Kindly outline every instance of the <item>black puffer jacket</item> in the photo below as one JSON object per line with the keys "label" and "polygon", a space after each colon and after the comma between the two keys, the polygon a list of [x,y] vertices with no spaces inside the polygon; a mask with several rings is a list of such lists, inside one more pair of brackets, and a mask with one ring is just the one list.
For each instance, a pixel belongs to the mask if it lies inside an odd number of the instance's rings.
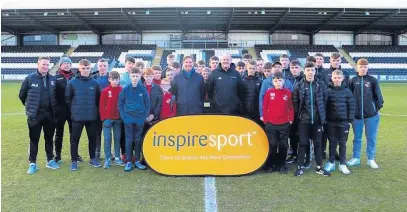
{"label": "black puffer jacket", "polygon": [[287,68],[283,68],[282,71],[284,78],[288,78],[288,77],[292,76],[292,74],[290,70],[290,69],[289,65]]}
{"label": "black puffer jacket", "polygon": [[321,79],[322,77],[322,73],[325,72],[325,68],[324,70],[323,66],[319,67],[315,67],[316,70],[315,77],[321,80],[323,79]]}
{"label": "black puffer jacket", "polygon": [[242,104],[243,102],[243,114],[246,115],[258,115],[259,113],[259,100],[258,102],[260,90],[263,81],[256,76],[247,76],[243,79],[243,83],[244,89]]}
{"label": "black puffer jacket", "polygon": [[242,108],[243,90],[244,90],[242,81],[241,76],[235,69],[235,65],[232,63],[228,71],[223,70],[220,63],[219,63],[218,67],[209,75],[207,83],[207,89],[208,97],[213,105],[213,109],[214,113],[227,114],[232,114],[237,115],[242,112]]}
{"label": "black puffer jacket", "polygon": [[293,88],[295,88],[295,87],[304,77],[305,76],[303,72],[299,72],[301,73],[297,76],[294,76],[292,75],[287,78],[286,79],[290,81],[292,84]]}
{"label": "black puffer jacket", "polygon": [[355,118],[358,119],[370,118],[378,114],[378,112],[383,106],[384,102],[380,87],[377,79],[370,75],[362,76],[356,76],[351,79],[349,83],[349,88],[353,94],[355,101],[355,107],[356,105],[355,114]]}
{"label": "black puffer jacket", "polygon": [[72,79],[73,79],[75,74],[72,71],[68,79],[61,73],[61,70],[60,70],[56,73],[55,77],[57,82],[56,83],[56,92],[57,108],[56,115],[59,116],[70,117],[70,111],[69,107],[66,103],[65,98],[65,93],[67,82]]}
{"label": "black puffer jacket", "polygon": [[[43,81],[43,77],[38,71],[27,76],[21,86],[21,88],[19,93],[19,97],[22,103],[25,107],[25,111],[28,118],[32,120],[36,118],[39,107],[40,107],[42,91],[44,87]],[[50,101],[52,115],[55,117],[55,112],[57,107],[56,94],[56,80],[54,76],[47,74],[45,78],[46,78]]]}
{"label": "black puffer jacket", "polygon": [[354,119],[355,113],[355,103],[354,98],[350,90],[345,87],[343,82],[341,86],[335,87],[332,82],[326,92],[325,97],[327,106],[326,111],[326,121],[329,123],[341,126],[343,125],[347,125],[347,123],[352,123]]}
{"label": "black puffer jacket", "polygon": [[155,121],[160,120],[160,115],[162,104],[163,92],[161,88],[157,85],[153,83],[152,86],[150,94],[150,101],[151,105],[150,110],[150,114],[153,114],[154,116],[153,120],[151,121]]}
{"label": "black puffer jacket", "polygon": [[293,101],[296,118],[298,116],[301,123],[313,123],[324,124],[326,119],[326,114],[325,110],[326,106],[325,102],[324,93],[326,88],[324,83],[316,78],[312,83],[306,81],[305,76],[296,86],[294,90],[293,97]]}
{"label": "black puffer jacket", "polygon": [[100,88],[98,82],[91,77],[93,76],[85,77],[80,76],[69,81],[66,88],[65,97],[66,103],[70,106],[71,116],[72,121],[95,121],[99,119],[99,112]]}

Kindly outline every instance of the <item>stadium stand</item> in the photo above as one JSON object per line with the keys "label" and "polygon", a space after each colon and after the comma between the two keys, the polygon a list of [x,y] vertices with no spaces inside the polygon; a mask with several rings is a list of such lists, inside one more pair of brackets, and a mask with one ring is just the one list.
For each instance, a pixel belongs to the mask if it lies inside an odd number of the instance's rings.
{"label": "stadium stand", "polygon": [[346,45],[342,47],[347,51],[354,61],[356,61],[361,58],[366,58],[369,62],[369,73],[373,75],[381,75],[383,80],[388,75],[407,75],[407,46],[366,46],[358,45],[352,46]]}
{"label": "stadium stand", "polygon": [[38,57],[42,56],[46,56],[51,57],[50,68],[59,61],[60,57],[64,55],[68,51],[70,47],[69,45],[41,45],[39,46],[1,46],[2,55],[1,56],[1,67],[2,79],[7,80],[20,80],[24,79],[26,75],[36,71],[37,65]]}

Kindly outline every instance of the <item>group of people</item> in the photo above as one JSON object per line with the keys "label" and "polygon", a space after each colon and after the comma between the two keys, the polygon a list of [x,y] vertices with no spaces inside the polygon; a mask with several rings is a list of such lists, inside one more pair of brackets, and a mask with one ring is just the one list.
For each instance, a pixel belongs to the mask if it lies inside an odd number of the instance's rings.
{"label": "group of people", "polygon": [[[328,176],[336,169],[336,161],[339,160],[339,170],[344,174],[351,174],[347,166],[355,166],[360,164],[360,157],[363,127],[367,138],[367,164],[372,168],[379,168],[375,161],[377,134],[380,116],[378,112],[383,106],[383,99],[378,81],[372,76],[368,75],[368,61],[362,58],[357,61],[357,74],[351,80],[349,72],[341,69],[341,56],[338,52],[331,55],[329,69],[323,69],[324,58],[321,53],[307,57],[304,67],[298,60],[289,61],[289,55],[282,54],[278,61],[272,63],[261,60],[254,61],[249,53],[242,56],[242,60],[234,64],[230,55],[212,56],[207,67],[204,60],[195,63],[193,57],[185,56],[180,65],[172,54],[167,57],[167,66],[164,70],[159,66],[145,67],[144,62],[137,62],[131,57],[126,57],[123,74],[116,71],[108,72],[108,60],[100,59],[97,63],[97,72],[91,74],[91,64],[86,58],[79,62],[78,73],[73,73],[71,60],[67,57],[62,57],[59,62],[60,67],[55,77],[49,74],[50,57],[40,57],[38,61],[38,71],[27,76],[22,84],[19,96],[26,110],[30,141],[28,174],[34,174],[37,170],[36,162],[41,128],[44,132],[45,148],[47,157],[46,168],[57,169],[62,161],[61,154],[65,122],[69,124],[71,162],[70,171],[77,171],[78,163],[85,162],[78,153],[79,142],[84,126],[88,135],[89,166],[102,167],[100,162],[102,145],[101,138],[102,130],[104,139],[104,168],[109,169],[112,163],[124,167],[124,171],[131,171],[134,167],[141,170],[147,169],[141,153],[143,137],[149,128],[161,120],[174,116],[204,114],[217,114],[241,116],[252,120],[259,124],[266,132],[270,147],[270,154],[263,168],[267,173],[278,172],[287,175],[288,169],[287,164],[297,164],[294,176],[300,176],[312,166],[310,149],[314,150],[317,174]],[[353,158],[346,163],[346,145],[351,124],[354,132]],[[326,156],[327,139],[329,142],[329,159],[323,167],[323,160]],[[111,152],[113,140],[114,153]],[[55,144],[55,156],[53,150]]]}

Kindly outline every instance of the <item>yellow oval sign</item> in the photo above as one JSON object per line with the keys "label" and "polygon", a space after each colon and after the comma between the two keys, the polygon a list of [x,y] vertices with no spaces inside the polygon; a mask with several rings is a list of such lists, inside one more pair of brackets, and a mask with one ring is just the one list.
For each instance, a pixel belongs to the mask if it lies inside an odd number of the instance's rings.
{"label": "yellow oval sign", "polygon": [[165,175],[180,176],[203,175],[227,176],[236,175],[242,175],[252,173],[262,166],[266,160],[269,152],[269,147],[266,134],[262,128],[254,122],[245,118],[234,116],[212,115],[195,115],[193,116],[183,116],[166,119],[153,126],[147,133],[144,139],[143,148],[143,154],[150,167],[157,172]]}

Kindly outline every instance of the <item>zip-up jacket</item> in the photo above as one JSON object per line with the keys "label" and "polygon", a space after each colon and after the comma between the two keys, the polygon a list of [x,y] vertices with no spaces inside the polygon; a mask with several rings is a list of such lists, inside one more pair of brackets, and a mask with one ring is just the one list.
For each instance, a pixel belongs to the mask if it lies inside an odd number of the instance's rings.
{"label": "zip-up jacket", "polygon": [[285,124],[289,122],[293,122],[294,118],[294,111],[291,91],[287,89],[280,89],[270,88],[266,93],[264,98],[263,107],[263,123],[270,123],[276,125],[280,125]]}
{"label": "zip-up jacket", "polygon": [[139,82],[136,87],[133,87],[132,84],[125,86],[119,96],[119,103],[118,103],[120,115],[121,118],[125,124],[143,124],[149,114],[150,110],[150,99],[147,92],[146,88]]}
{"label": "zip-up jacket", "polygon": [[122,87],[118,86],[119,87],[111,87],[110,85],[104,89],[101,94],[100,102],[99,107],[100,119],[103,121],[107,119],[115,120],[120,119],[120,116],[118,108],[118,103],[119,95],[122,90]]}
{"label": "zip-up jacket", "polygon": [[331,124],[339,126],[345,126],[349,123],[353,122],[355,114],[355,103],[353,95],[349,89],[348,90],[342,82],[342,86],[335,86],[332,82],[326,92],[325,96],[327,108],[326,109],[326,121]]}

